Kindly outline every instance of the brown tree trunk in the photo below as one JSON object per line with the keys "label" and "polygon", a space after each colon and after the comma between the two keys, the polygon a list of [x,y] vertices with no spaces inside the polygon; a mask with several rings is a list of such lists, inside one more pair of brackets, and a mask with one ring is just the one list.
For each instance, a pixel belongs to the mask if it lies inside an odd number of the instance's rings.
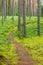
{"label": "brown tree trunk", "polygon": [[30,19],[32,15],[31,6],[31,0],[29,0],[29,17]]}
{"label": "brown tree trunk", "polygon": [[32,5],[33,15],[34,17],[34,9],[35,3],[34,5],[34,0],[32,0]]}
{"label": "brown tree trunk", "polygon": [[23,37],[26,37],[26,2],[27,1],[23,0]]}
{"label": "brown tree trunk", "polygon": [[14,22],[14,0],[12,0],[12,19]]}
{"label": "brown tree trunk", "polygon": [[27,0],[27,16],[30,16],[28,15],[29,9],[29,0]]}
{"label": "brown tree trunk", "polygon": [[6,0],[3,0],[3,9],[4,21],[6,18]]}
{"label": "brown tree trunk", "polygon": [[4,21],[6,18],[6,0],[2,0],[2,26],[4,22]]}
{"label": "brown tree trunk", "polygon": [[37,0],[37,6],[38,4],[37,8],[38,7],[37,11],[38,21],[38,36],[40,36],[40,0]]}
{"label": "brown tree trunk", "polygon": [[21,10],[20,5],[20,0],[18,0],[18,36],[20,37],[21,25],[20,21],[21,21],[20,17],[21,19],[21,14],[20,10],[21,12],[20,8]]}

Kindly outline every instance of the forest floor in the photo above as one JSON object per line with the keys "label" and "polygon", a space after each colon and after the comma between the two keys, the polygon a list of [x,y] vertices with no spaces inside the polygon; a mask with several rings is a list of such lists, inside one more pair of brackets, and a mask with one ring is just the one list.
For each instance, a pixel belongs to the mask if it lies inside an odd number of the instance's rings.
{"label": "forest floor", "polygon": [[[25,65],[43,65],[43,18],[40,19],[40,36],[37,36],[37,29],[38,31],[37,26],[37,17],[32,17],[30,21],[28,17],[26,17],[26,38],[23,38],[22,36],[23,32],[22,34],[22,29],[23,25],[22,27],[23,22],[21,17],[21,33],[20,31],[21,38],[18,37],[18,27],[17,29],[18,25],[18,16],[15,16],[14,19],[15,17],[14,23],[11,18],[13,18],[10,16],[8,16],[6,20],[5,19],[4,23],[2,27],[2,18],[0,15],[0,57],[3,56],[3,58],[0,58],[1,60],[0,61],[0,65],[9,65],[7,64],[12,65],[22,65],[20,64]],[[7,63],[8,64],[5,63],[6,61]],[[9,61],[10,63],[11,64],[8,63]]]}
{"label": "forest floor", "polygon": [[24,47],[22,47],[24,46],[20,44],[20,43],[13,39],[12,32],[8,37],[11,42],[13,43],[16,48],[16,51],[20,58],[19,57],[18,64],[16,65],[34,65],[41,62],[38,62],[40,61],[34,60],[32,59],[30,55],[29,53],[28,55],[28,53]]}

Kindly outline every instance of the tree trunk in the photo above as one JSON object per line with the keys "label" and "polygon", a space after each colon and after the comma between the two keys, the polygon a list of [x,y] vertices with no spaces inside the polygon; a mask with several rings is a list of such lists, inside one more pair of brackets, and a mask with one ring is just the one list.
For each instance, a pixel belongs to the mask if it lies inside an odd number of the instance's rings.
{"label": "tree trunk", "polygon": [[37,10],[38,22],[38,36],[40,36],[40,0],[37,0],[38,9]]}
{"label": "tree trunk", "polygon": [[29,17],[30,19],[32,15],[31,6],[31,0],[29,0]]}
{"label": "tree trunk", "polygon": [[3,20],[4,22],[3,18],[4,20],[3,15],[3,0],[2,1],[2,26],[3,24]]}
{"label": "tree trunk", "polygon": [[6,18],[6,0],[3,0],[3,9],[4,21]]}
{"label": "tree trunk", "polygon": [[27,18],[28,16],[29,9],[28,11],[29,8],[29,4],[28,6],[29,2],[28,4],[29,0],[27,0]]}
{"label": "tree trunk", "polygon": [[23,37],[26,37],[26,2],[27,1],[23,0]]}
{"label": "tree trunk", "polygon": [[34,17],[34,9],[35,3],[34,5],[34,0],[32,0],[32,5],[33,15]]}
{"label": "tree trunk", "polygon": [[20,21],[21,15],[21,14],[20,10],[21,12],[20,7],[20,0],[18,0],[18,36],[20,37],[21,25]]}
{"label": "tree trunk", "polygon": [[2,26],[3,24],[3,23],[6,18],[6,0],[2,0]]}
{"label": "tree trunk", "polygon": [[14,0],[12,0],[12,19],[14,22]]}

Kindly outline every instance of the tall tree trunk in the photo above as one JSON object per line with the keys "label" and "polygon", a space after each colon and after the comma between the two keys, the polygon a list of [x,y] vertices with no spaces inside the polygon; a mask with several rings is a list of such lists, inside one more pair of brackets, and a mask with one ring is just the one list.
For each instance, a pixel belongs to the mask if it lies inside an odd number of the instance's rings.
{"label": "tall tree trunk", "polygon": [[23,0],[23,37],[26,37],[26,2],[27,1]]}
{"label": "tall tree trunk", "polygon": [[38,22],[38,36],[40,36],[40,0],[37,0],[38,9],[37,10]]}
{"label": "tall tree trunk", "polygon": [[6,18],[6,0],[2,0],[2,26],[3,24],[3,23]]}
{"label": "tall tree trunk", "polygon": [[21,3],[21,15],[23,18],[23,0],[21,0],[20,5]]}
{"label": "tall tree trunk", "polygon": [[6,0],[3,0],[3,9],[4,21],[6,18]]}
{"label": "tall tree trunk", "polygon": [[8,0],[6,0],[6,14],[8,17]]}
{"label": "tall tree trunk", "polygon": [[27,0],[27,16],[28,16],[29,9],[28,11],[29,8],[29,4],[28,6],[29,3],[29,0]]}
{"label": "tall tree trunk", "polygon": [[32,15],[35,16],[36,14],[36,0],[32,0]]}
{"label": "tall tree trunk", "polygon": [[31,0],[29,0],[29,17],[30,19],[32,15],[31,6]]}
{"label": "tall tree trunk", "polygon": [[12,19],[14,22],[14,0],[12,0]]}
{"label": "tall tree trunk", "polygon": [[20,0],[18,0],[18,36],[20,37],[21,25],[20,21],[21,21],[20,17],[21,19],[21,14],[20,10],[21,12],[20,7]]}
{"label": "tall tree trunk", "polygon": [[10,0],[8,0],[8,12],[8,16],[10,13],[9,12],[11,12],[11,9]]}
{"label": "tall tree trunk", "polygon": [[3,20],[4,22],[3,18],[4,20],[3,13],[3,0],[2,1],[2,26],[3,24]]}
{"label": "tall tree trunk", "polygon": [[34,9],[35,3],[34,5],[34,0],[32,0],[32,5],[33,15],[34,17]]}

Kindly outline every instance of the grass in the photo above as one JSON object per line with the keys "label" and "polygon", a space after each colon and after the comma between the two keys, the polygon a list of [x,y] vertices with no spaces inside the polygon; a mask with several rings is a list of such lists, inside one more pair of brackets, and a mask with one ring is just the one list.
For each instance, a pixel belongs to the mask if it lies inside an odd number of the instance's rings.
{"label": "grass", "polygon": [[[3,55],[6,59],[7,57],[7,62],[8,60],[11,64],[11,65],[19,63],[18,62],[19,56],[17,55],[16,50],[16,49],[13,45],[8,38],[8,36],[12,31],[14,39],[18,41],[19,42],[21,42],[24,47],[25,47],[27,51],[31,56],[32,58],[40,61],[41,62],[37,65],[43,65],[43,18],[40,19],[41,23],[40,21],[41,26],[41,30],[40,33],[41,31],[41,36],[39,36],[41,37],[37,36],[37,17],[32,17],[30,21],[28,17],[26,17],[26,31],[27,37],[25,38],[19,39],[17,35],[18,34],[17,27],[18,21],[18,17],[16,16],[15,15],[14,22],[12,21],[11,17],[12,16],[8,17],[7,18],[4,22],[3,27],[2,24],[2,18],[0,15],[0,55]],[[23,21],[21,17],[21,24],[23,24]],[[4,65],[4,60],[3,63],[2,65]]]}
{"label": "grass", "polygon": [[[34,59],[39,61],[40,63],[40,65],[43,65],[43,36],[37,37],[39,36],[34,36],[36,37],[26,38],[20,39],[16,37],[17,38],[13,38],[19,42],[21,42],[24,47],[25,47],[28,53],[29,55],[30,53],[30,56]],[[39,64],[38,63],[38,65],[39,65]]]}
{"label": "grass", "polygon": [[[2,18],[0,17],[0,55],[4,56],[6,58],[5,60],[7,59],[7,61],[9,61],[11,63],[11,65],[13,64],[17,64],[18,63],[18,59],[19,57],[18,57],[18,54],[16,54],[16,48],[13,46],[13,44],[10,42],[10,40],[8,39],[8,36],[10,34],[10,32],[12,32],[14,30],[15,27],[15,24],[14,23],[12,23],[11,17],[7,17],[7,19],[4,22],[3,26],[2,26]],[[0,64],[4,65],[5,63],[4,59],[3,62],[0,62]],[[3,63],[3,64],[2,64]]]}
{"label": "grass", "polygon": [[[43,18],[40,19],[40,36],[37,36],[37,31],[38,29],[37,29],[37,18],[33,18],[33,16],[29,22],[27,17],[27,22],[26,23],[28,24],[26,25],[26,33],[27,33],[27,37],[26,38],[22,38],[21,39],[17,37],[17,31],[13,31],[14,37],[15,40],[17,40],[18,42],[21,42],[23,46],[26,48],[27,52],[31,55],[32,58],[39,61],[40,63],[37,64],[37,65],[43,65]],[[15,34],[16,33],[16,34]],[[15,36],[16,35],[16,36]]]}

